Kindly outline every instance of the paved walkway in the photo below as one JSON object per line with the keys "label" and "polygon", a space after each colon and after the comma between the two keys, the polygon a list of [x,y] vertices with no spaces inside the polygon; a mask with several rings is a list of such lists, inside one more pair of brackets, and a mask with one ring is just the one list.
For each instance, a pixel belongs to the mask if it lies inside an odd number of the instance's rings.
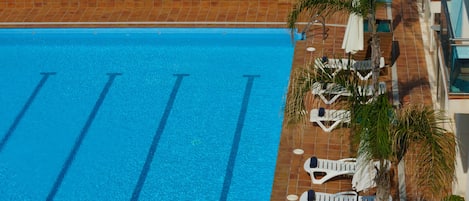
{"label": "paved walkway", "polygon": [[[42,0],[29,1],[7,0],[0,2],[0,27],[285,27],[285,22],[294,2],[294,0],[178,0],[64,0],[50,1]],[[350,143],[348,129],[337,129],[330,133],[325,133],[316,125],[307,123],[303,126],[291,128],[284,128],[282,132],[271,200],[278,201],[284,201],[289,194],[298,195],[311,188],[320,191],[333,193],[351,189],[350,179],[340,179],[328,182],[322,185],[312,185],[309,177],[302,168],[304,161],[309,157],[313,155],[323,158],[336,159],[353,156],[350,150]],[[431,105],[431,99],[419,21],[416,2],[411,0],[393,0],[392,8],[394,29],[394,39],[399,51],[395,65],[397,72],[399,87],[399,96],[402,104],[413,103]],[[307,41],[299,41],[296,46],[293,68],[303,67],[309,63],[312,58],[324,55],[339,56],[344,55],[344,51],[341,47],[342,40],[348,15],[340,13],[325,18],[328,37],[323,41],[322,35],[318,34],[322,29],[319,25],[315,25],[311,32],[315,35],[308,37]],[[381,79],[391,86],[391,72],[390,67]],[[305,153],[301,155],[295,155],[292,151],[296,148],[304,149]],[[308,107],[319,107],[321,102],[314,100]],[[306,47],[314,46],[318,51],[312,52],[306,52]],[[411,186],[417,186],[408,184],[413,181],[407,180],[407,192],[411,192]],[[385,15],[384,11],[379,11],[378,17]],[[393,187],[397,188],[397,184],[393,182]],[[412,200],[412,193],[407,200]],[[406,167],[412,167],[411,163]]]}

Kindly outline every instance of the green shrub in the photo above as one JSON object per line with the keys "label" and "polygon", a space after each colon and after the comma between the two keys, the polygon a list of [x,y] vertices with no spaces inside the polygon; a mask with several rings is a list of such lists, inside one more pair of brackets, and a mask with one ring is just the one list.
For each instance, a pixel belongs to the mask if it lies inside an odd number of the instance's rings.
{"label": "green shrub", "polygon": [[466,200],[461,196],[455,195],[451,195],[447,197],[442,200],[443,201],[462,201]]}

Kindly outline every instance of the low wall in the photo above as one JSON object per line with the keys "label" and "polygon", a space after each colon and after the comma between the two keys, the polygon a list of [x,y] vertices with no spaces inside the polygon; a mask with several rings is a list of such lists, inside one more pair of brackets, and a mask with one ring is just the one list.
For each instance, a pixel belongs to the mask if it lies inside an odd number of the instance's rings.
{"label": "low wall", "polygon": [[0,8],[20,8],[43,7],[105,7],[128,8],[139,7],[143,8],[158,7],[170,7],[179,6],[183,7],[185,6],[189,7],[198,6],[223,6],[227,4],[263,4],[267,5],[276,4],[285,5],[283,4],[292,5],[297,1],[295,0],[258,0],[254,1],[244,0],[4,0],[0,2]]}

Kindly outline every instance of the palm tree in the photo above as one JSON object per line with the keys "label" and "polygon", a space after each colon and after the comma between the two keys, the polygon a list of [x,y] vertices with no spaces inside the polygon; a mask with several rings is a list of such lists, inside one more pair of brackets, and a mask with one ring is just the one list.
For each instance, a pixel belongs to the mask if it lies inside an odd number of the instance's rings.
{"label": "palm tree", "polygon": [[[351,126],[353,139],[352,146],[357,148],[357,157],[363,157],[367,160],[378,160],[380,165],[376,179],[377,187],[377,200],[388,200],[390,193],[390,176],[386,161],[392,161],[392,164],[398,164],[404,157],[410,148],[416,155],[414,160],[417,165],[413,171],[419,173],[415,179],[420,189],[429,190],[425,195],[427,199],[435,200],[444,196],[449,192],[448,188],[453,181],[456,144],[455,136],[442,127],[448,121],[443,112],[434,110],[428,107],[409,105],[403,108],[393,108],[386,93],[374,97],[373,101],[367,104],[363,104],[367,97],[362,96],[364,87],[358,87],[362,84],[355,76],[351,76],[350,71],[345,71],[333,77],[327,72],[319,70],[313,66],[294,70],[290,84],[287,99],[286,114],[287,124],[299,124],[307,116],[306,107],[308,100],[304,97],[310,94],[312,83],[317,82],[333,82],[347,88],[352,94],[344,103],[344,107],[351,111]],[[442,189],[446,190],[442,194]]]}
{"label": "palm tree", "polygon": [[346,11],[357,15],[363,17],[367,17],[369,30],[371,29],[370,35],[371,39],[370,43],[371,49],[372,75],[372,83],[377,90],[378,86],[378,81],[380,69],[379,68],[379,62],[381,54],[379,39],[376,28],[376,16],[375,12],[376,4],[376,0],[298,0],[298,2],[290,13],[288,17],[288,26],[293,32],[296,28],[296,24],[299,19],[304,12],[308,12],[310,14],[329,15],[338,11]]}
{"label": "palm tree", "polygon": [[[449,121],[442,112],[426,107],[409,105],[402,109],[392,107],[386,94],[380,95],[374,90],[374,100],[369,104],[363,104],[363,98],[360,94],[357,80],[349,79],[354,77],[346,75],[333,77],[333,82],[338,83],[348,88],[352,93],[347,102],[346,106],[351,112],[351,123],[352,133],[355,139],[353,143],[357,150],[357,154],[363,156],[369,160],[379,160],[381,165],[376,178],[377,188],[377,200],[388,200],[390,193],[390,176],[384,160],[392,160],[394,165],[402,160],[409,149],[415,151],[417,156],[415,160],[416,166],[414,171],[418,172],[416,180],[421,189],[429,190],[426,196],[431,199],[440,198],[446,194],[442,193],[442,189],[447,190],[449,185],[453,182],[456,141],[454,134],[445,130],[442,126]],[[302,13],[326,15],[339,11],[346,11],[363,17],[367,16],[371,32],[371,59],[373,67],[372,74],[372,85],[378,90],[380,47],[375,25],[375,14],[376,0],[299,0],[288,18],[288,26],[293,32]],[[288,94],[287,99],[286,117],[292,120],[303,120],[305,115],[305,100],[304,95],[311,90],[311,84],[316,80],[326,79],[330,82],[331,77],[323,74],[324,72],[314,72],[315,68],[311,66],[301,73],[294,73],[288,90],[293,94]],[[353,6],[355,1],[359,1],[358,6]],[[417,145],[418,149],[412,149]]]}
{"label": "palm tree", "polygon": [[383,94],[378,96],[375,100],[368,104],[362,104],[359,102],[351,100],[350,105],[352,128],[352,133],[355,140],[353,141],[354,147],[358,147],[357,154],[357,158],[361,157],[365,158],[365,161],[379,160],[380,167],[378,169],[378,173],[375,179],[377,186],[377,200],[386,200],[390,195],[390,177],[386,161],[392,161],[393,152],[392,149],[392,133],[390,132],[392,124],[392,106],[388,100],[387,95]]}
{"label": "palm tree", "polygon": [[[348,107],[352,114],[351,121],[352,133],[355,139],[353,142],[353,147],[357,147],[357,156],[364,156],[368,160],[379,160],[381,167],[379,167],[377,176],[375,180],[377,184],[377,200],[388,200],[390,193],[390,176],[386,166],[385,160],[393,161],[393,164],[398,164],[404,157],[411,147],[416,156],[414,160],[417,166],[412,170],[417,173],[415,179],[420,189],[428,190],[427,199],[435,200],[444,196],[450,191],[448,189],[453,180],[455,167],[454,163],[456,154],[456,139],[453,133],[447,131],[443,126],[449,122],[443,111],[437,111],[425,106],[419,105],[408,105],[403,108],[394,108],[390,102],[387,94],[383,94],[376,97],[370,104],[362,104],[359,93],[355,90],[354,95],[349,98],[347,102]],[[355,84],[347,87],[352,90],[358,88]],[[417,150],[413,147],[419,147]]]}
{"label": "palm tree", "polygon": [[414,171],[418,173],[416,176],[416,182],[420,189],[428,190],[427,200],[440,200],[451,192],[451,185],[454,179],[456,147],[456,139],[455,135],[444,128],[443,125],[450,123],[443,111],[437,111],[425,106],[419,105],[413,105],[402,109],[396,110],[396,120],[391,129],[393,140],[394,157],[399,161],[404,157],[409,149],[416,154],[415,163],[418,165]]}

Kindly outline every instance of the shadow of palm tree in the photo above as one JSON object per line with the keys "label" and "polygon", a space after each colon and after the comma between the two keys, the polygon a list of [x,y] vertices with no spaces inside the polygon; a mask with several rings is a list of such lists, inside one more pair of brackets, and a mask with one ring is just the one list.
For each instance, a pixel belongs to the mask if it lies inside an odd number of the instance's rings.
{"label": "shadow of palm tree", "polygon": [[402,18],[401,14],[397,14],[393,20],[392,25],[392,29],[395,30],[397,26],[401,23],[402,19]]}
{"label": "shadow of palm tree", "polygon": [[423,86],[430,87],[429,81],[427,79],[423,78],[414,78],[410,80],[405,82],[400,81],[398,82],[399,90],[399,97],[401,104],[403,101],[403,97],[404,97],[410,94],[410,93],[414,88]]}
{"label": "shadow of palm tree", "polygon": [[[393,29],[395,29],[398,25],[402,24],[407,27],[412,27],[412,24],[419,21],[418,13],[419,14],[418,2],[413,0],[400,0],[402,1],[397,3],[401,4],[397,6],[393,6],[393,10],[396,11],[397,9],[397,13],[393,19]],[[413,11],[409,12],[408,11],[404,13],[404,9],[410,9]],[[411,15],[407,15],[403,16],[403,14],[407,14],[406,13]]]}

